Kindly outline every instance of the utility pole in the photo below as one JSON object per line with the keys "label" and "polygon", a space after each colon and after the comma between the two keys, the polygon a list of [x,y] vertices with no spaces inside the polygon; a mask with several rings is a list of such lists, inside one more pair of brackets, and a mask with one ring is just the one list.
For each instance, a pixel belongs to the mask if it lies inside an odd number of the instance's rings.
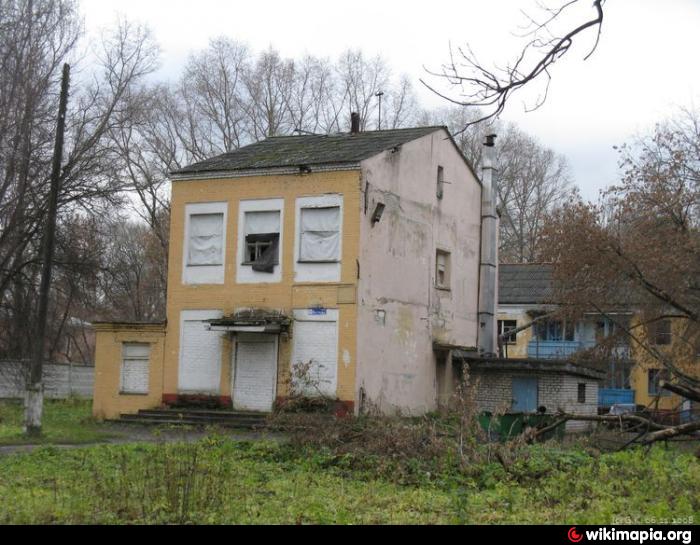
{"label": "utility pole", "polygon": [[42,271],[36,323],[34,351],[30,369],[26,398],[25,413],[25,434],[30,435],[40,435],[43,404],[43,368],[44,352],[46,344],[46,326],[48,310],[48,305],[55,241],[55,233],[64,136],[70,73],[70,66],[66,63],[63,68],[59,106],[51,173],[49,204],[41,247],[42,265]]}
{"label": "utility pole", "polygon": [[378,125],[378,130],[381,130],[381,111],[382,97],[384,93],[383,91],[378,91],[375,95],[379,100],[379,104]]}

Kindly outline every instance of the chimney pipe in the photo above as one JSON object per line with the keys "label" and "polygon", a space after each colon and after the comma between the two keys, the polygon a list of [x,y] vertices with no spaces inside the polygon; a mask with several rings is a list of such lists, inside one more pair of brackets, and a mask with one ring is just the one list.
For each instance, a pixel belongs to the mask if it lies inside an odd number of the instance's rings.
{"label": "chimney pipe", "polygon": [[351,134],[358,134],[360,131],[360,117],[358,113],[352,111],[351,116]]}
{"label": "chimney pipe", "polygon": [[482,190],[481,217],[481,255],[480,272],[478,345],[482,355],[492,356],[496,354],[496,314],[498,259],[498,238],[499,220],[496,207],[497,196],[495,174],[495,134],[489,134],[485,138],[482,160],[481,174]]}

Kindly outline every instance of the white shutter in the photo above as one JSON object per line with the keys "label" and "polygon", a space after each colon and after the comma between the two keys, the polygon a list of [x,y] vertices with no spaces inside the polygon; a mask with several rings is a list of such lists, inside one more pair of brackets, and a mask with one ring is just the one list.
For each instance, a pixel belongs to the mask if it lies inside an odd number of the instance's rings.
{"label": "white shutter", "polygon": [[149,370],[150,348],[150,344],[134,343],[124,343],[122,353],[121,386],[121,393],[138,394],[147,394],[149,382]]}
{"label": "white shutter", "polygon": [[301,213],[300,261],[318,262],[339,260],[340,236],[340,207],[326,207],[322,208],[302,208]]}
{"label": "white shutter", "polygon": [[295,385],[305,394],[312,397],[322,395],[335,398],[337,385],[337,350],[338,340],[337,321],[295,321],[293,327],[294,341],[292,363],[293,368],[301,364],[310,363],[307,376]]}
{"label": "white shutter", "polygon": [[220,213],[212,214],[192,214],[189,218],[189,232],[188,265],[218,265],[222,264],[223,258],[223,219],[224,215]]}
{"label": "white shutter", "polygon": [[271,411],[273,406],[276,382],[277,356],[277,350],[275,338],[270,335],[239,335],[236,345],[233,404],[235,409],[257,411]]}
{"label": "white shutter", "polygon": [[260,212],[245,212],[245,235],[256,234],[280,233],[280,211],[262,211]]}
{"label": "white shutter", "polygon": [[181,315],[182,323],[180,345],[180,360],[178,380],[178,391],[182,393],[195,394],[218,394],[220,390],[221,350],[221,333],[207,329],[204,320],[221,316],[220,311],[183,311]]}

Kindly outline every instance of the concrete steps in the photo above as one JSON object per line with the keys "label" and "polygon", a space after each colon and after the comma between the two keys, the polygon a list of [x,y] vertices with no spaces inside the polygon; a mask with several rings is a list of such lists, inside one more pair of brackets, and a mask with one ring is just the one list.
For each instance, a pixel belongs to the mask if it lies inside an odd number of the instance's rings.
{"label": "concrete steps", "polygon": [[181,425],[200,426],[215,425],[232,428],[245,429],[260,429],[266,426],[267,415],[263,413],[254,413],[233,411],[194,409],[159,409],[141,410],[136,414],[121,414],[119,419],[112,422],[120,423],[150,425]]}

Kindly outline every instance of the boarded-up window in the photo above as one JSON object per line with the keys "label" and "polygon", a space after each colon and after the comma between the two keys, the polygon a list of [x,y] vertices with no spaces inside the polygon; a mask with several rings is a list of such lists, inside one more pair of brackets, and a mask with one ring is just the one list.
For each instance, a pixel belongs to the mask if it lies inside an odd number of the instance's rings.
{"label": "boarded-up window", "polygon": [[223,265],[223,213],[214,213],[212,214],[193,214],[189,216],[188,265]]}
{"label": "boarded-up window", "polygon": [[244,265],[251,265],[254,271],[270,273],[274,272],[274,266],[279,263],[280,211],[256,211],[245,213],[245,246]]}
{"label": "boarded-up window", "polygon": [[340,258],[340,207],[323,207],[319,208],[301,208],[300,247],[299,262],[337,262]]}
{"label": "boarded-up window", "polygon": [[149,370],[150,345],[142,343],[123,343],[122,348],[121,389],[121,393],[136,394],[148,394]]}

